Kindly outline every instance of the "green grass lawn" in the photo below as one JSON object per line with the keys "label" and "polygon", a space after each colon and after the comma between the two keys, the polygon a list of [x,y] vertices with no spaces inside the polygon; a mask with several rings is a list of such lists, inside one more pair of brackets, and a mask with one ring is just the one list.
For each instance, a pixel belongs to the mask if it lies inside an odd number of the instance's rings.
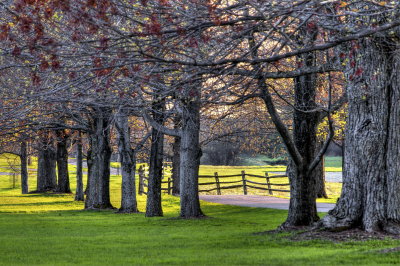
{"label": "green grass lawn", "polygon": [[[176,219],[179,211],[179,198],[163,194],[163,206],[165,217],[157,218],[146,218],[143,213],[135,214],[116,214],[112,211],[82,211],[83,203],[73,202],[73,195],[45,194],[20,195],[20,188],[11,188],[10,177],[0,175],[0,265],[193,265],[357,265],[398,264],[400,256],[399,252],[382,254],[379,250],[400,246],[400,241],[388,239],[338,243],[320,240],[304,241],[290,241],[290,233],[270,234],[256,234],[263,231],[275,229],[285,218],[288,212],[280,210],[241,207],[202,202],[202,208],[209,218],[196,220]],[[111,199],[114,206],[119,207],[120,201],[120,177],[111,176]],[[139,210],[145,211],[145,196],[139,196]],[[33,174],[30,178],[31,189],[36,181]],[[71,172],[71,181],[75,177]],[[70,183],[74,190],[74,182]]]}

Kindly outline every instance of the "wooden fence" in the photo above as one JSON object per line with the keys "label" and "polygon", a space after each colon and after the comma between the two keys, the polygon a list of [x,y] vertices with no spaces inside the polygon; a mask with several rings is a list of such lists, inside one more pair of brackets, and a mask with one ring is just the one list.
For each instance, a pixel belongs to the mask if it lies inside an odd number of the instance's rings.
{"label": "wooden fence", "polygon": [[[266,191],[272,196],[274,191],[279,192],[290,192],[288,183],[273,183],[270,181],[276,178],[288,177],[285,175],[276,175],[270,176],[266,171],[265,176],[250,174],[246,174],[245,171],[241,171],[241,174],[231,175],[220,175],[216,172],[212,175],[205,175],[199,176],[199,193],[216,191],[218,195],[222,195],[222,191],[229,189],[242,188],[244,196],[248,194],[248,188],[251,188]],[[138,171],[139,175],[139,194],[147,194],[145,190],[147,187],[148,178],[144,175],[144,169]],[[172,194],[172,178],[167,176],[166,181],[162,181],[162,186],[161,190],[169,194]],[[200,182],[205,179],[210,179],[206,182]],[[164,187],[163,184],[167,184]]]}

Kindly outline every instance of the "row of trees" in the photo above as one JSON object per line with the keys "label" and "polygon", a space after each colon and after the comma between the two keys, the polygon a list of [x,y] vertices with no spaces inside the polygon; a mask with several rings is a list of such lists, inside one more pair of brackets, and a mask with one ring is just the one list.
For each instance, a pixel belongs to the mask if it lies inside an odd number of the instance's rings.
{"label": "row of trees", "polygon": [[[333,137],[334,129],[333,113],[341,108],[348,98],[348,126],[346,137],[343,194],[334,210],[320,224],[330,228],[360,226],[369,231],[382,230],[397,233],[399,218],[397,146],[397,89],[398,5],[395,1],[269,1],[244,0],[240,1],[174,0],[152,1],[92,0],[62,1],[10,0],[0,4],[2,17],[1,33],[2,87],[22,92],[5,98],[1,104],[21,111],[4,127],[19,131],[29,124],[60,130],[71,129],[86,133],[90,148],[88,154],[89,178],[85,208],[110,208],[109,195],[110,126],[115,124],[118,132],[123,178],[123,210],[136,211],[134,188],[134,169],[136,152],[143,145],[143,141],[132,142],[129,128],[132,117],[143,118],[151,127],[150,178],[146,214],[150,216],[162,215],[160,184],[164,134],[175,138],[174,155],[174,174],[179,175],[181,206],[181,217],[202,217],[197,191],[198,171],[201,156],[200,139],[202,108],[211,116],[221,109],[226,112],[250,102],[264,105],[263,115],[269,118],[280,135],[290,158],[289,173],[291,196],[288,217],[282,228],[310,225],[318,220],[315,201],[320,181],[320,161]],[[327,121],[328,134],[321,145],[318,140],[317,128],[323,121]],[[292,120],[292,128],[286,125]]]}

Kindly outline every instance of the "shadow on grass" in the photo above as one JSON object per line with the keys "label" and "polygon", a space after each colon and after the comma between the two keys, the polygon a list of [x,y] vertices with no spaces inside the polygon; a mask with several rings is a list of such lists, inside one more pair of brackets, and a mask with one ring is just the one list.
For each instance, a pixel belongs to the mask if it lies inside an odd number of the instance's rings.
{"label": "shadow on grass", "polygon": [[27,203],[9,204],[0,204],[0,206],[37,206],[52,205],[69,204],[73,203],[75,201],[54,201],[52,202],[31,202]]}

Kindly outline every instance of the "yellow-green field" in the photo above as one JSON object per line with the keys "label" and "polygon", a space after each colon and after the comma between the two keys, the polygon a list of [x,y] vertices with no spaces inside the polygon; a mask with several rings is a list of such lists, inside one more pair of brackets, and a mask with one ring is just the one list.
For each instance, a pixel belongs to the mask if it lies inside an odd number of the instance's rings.
{"label": "yellow-green field", "polygon": [[[275,166],[222,166],[200,165],[200,176],[213,176],[216,171],[219,176],[230,175],[240,175],[243,170],[247,174],[264,176],[267,171],[271,177],[275,174],[270,172],[284,172],[286,167],[281,165]],[[16,187],[20,188],[19,167],[19,161],[17,157],[10,154],[5,154],[0,157],[0,172],[16,172]],[[335,203],[340,195],[341,187],[341,183],[336,183],[326,182],[326,188],[328,199],[318,199],[319,202]],[[111,195],[114,206],[118,206],[120,200],[118,196],[121,179],[119,175],[111,175]],[[33,156],[29,168],[29,190],[32,191],[36,189],[36,176],[37,160]],[[73,192],[75,189],[75,176],[76,169],[75,165],[69,164],[71,188]],[[0,178],[6,187],[13,188],[13,176],[0,175]],[[237,181],[236,185],[242,185],[241,176],[235,177],[220,177],[220,182],[226,182]],[[248,188],[247,191],[249,195],[266,195],[271,196],[267,191],[252,188]],[[222,194],[243,194],[243,186],[236,188],[222,190]],[[282,178],[271,178],[270,181],[273,184],[288,184],[288,177]],[[341,165],[338,166],[338,161],[337,157],[327,158],[328,164],[337,170]],[[283,192],[273,191],[273,196],[278,197],[289,198],[289,193]],[[246,176],[246,179],[262,183],[266,183],[266,179],[254,177]],[[208,178],[200,178],[199,183],[215,182],[215,177]],[[215,183],[210,185],[200,186],[200,188],[205,190],[215,188]],[[271,188],[274,189],[289,190],[288,186],[276,186],[272,185]],[[166,168],[164,182],[171,174],[169,168]],[[114,162],[110,165],[115,168],[121,165],[118,163]],[[205,192],[202,194],[217,194],[216,190],[209,192]],[[137,169],[141,165],[143,165],[147,171],[147,166],[142,164],[138,164]],[[84,175],[84,184],[86,184],[86,175]],[[232,184],[221,184],[221,186],[227,186]],[[163,184],[163,188],[167,188],[167,184]],[[88,171],[85,167],[83,171]]]}
{"label": "yellow-green field", "polygon": [[[0,179],[0,265],[190,265],[369,265],[380,265],[397,264],[399,260],[399,252],[381,253],[382,250],[399,246],[400,241],[392,239],[337,243],[324,240],[292,241],[289,237],[294,233],[264,234],[259,232],[275,229],[286,217],[288,211],[259,208],[250,208],[201,202],[202,209],[209,218],[189,220],[175,218],[179,213],[179,198],[163,194],[163,208],[165,217],[146,218],[143,213],[133,214],[117,214],[113,211],[82,211],[83,203],[73,201],[74,194],[61,195],[52,193],[21,195],[19,186],[13,189],[10,177],[2,175]],[[121,177],[111,176],[111,199],[114,206],[119,207]],[[138,196],[138,210],[145,211],[145,196]],[[35,189],[35,180],[33,171],[30,177],[30,187]],[[71,179],[74,180],[74,174],[71,170]],[[72,190],[76,186],[72,183]]]}

